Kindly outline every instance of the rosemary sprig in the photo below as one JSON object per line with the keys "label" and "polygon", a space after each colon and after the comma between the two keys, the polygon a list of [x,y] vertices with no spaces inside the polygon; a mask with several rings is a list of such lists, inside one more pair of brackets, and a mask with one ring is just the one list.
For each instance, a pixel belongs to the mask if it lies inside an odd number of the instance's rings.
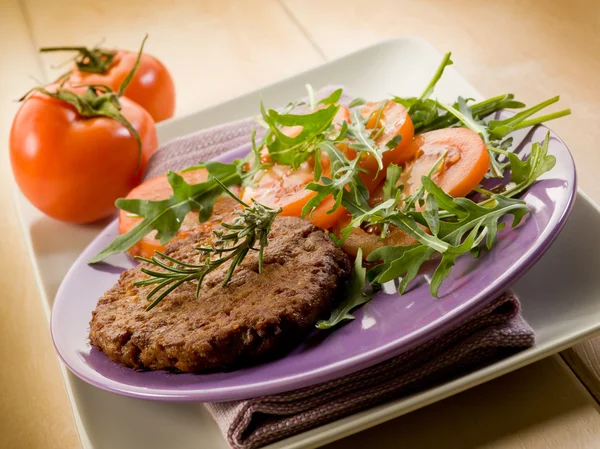
{"label": "rosemary sprig", "polygon": [[242,205],[244,209],[235,212],[238,216],[230,223],[221,223],[222,229],[214,230],[213,233],[216,239],[212,246],[204,245],[197,248],[201,255],[201,264],[186,263],[157,251],[151,259],[140,257],[135,258],[165,271],[160,271],[143,267],[141,271],[151,277],[133,284],[137,286],[157,285],[147,295],[147,299],[151,302],[145,310],[150,310],[163,300],[170,293],[186,282],[197,281],[196,294],[198,297],[203,280],[208,274],[227,262],[231,262],[222,285],[226,285],[230,280],[236,268],[251,250],[258,251],[258,272],[262,274],[263,264],[263,253],[273,221],[282,209],[273,209],[254,201],[252,205],[248,205],[229,190],[225,185],[215,178],[215,180],[225,192]]}

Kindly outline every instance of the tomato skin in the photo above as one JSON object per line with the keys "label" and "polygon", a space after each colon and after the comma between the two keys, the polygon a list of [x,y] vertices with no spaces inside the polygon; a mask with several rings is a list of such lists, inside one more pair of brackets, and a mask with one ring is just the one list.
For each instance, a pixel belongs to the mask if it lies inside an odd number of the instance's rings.
{"label": "tomato skin", "polygon": [[[159,122],[173,116],[175,111],[175,88],[173,80],[167,69],[159,60],[153,56],[143,53],[138,68],[124,95],[134,101],[147,110],[155,121]],[[115,50],[116,54],[108,71],[103,74],[83,72],[78,71],[76,66],[71,67],[73,71],[69,78],[69,83],[74,86],[85,84],[104,84],[109,86],[117,93],[120,85],[133,68],[137,57],[137,53],[124,50]]]}
{"label": "tomato skin", "polygon": [[155,125],[149,113],[136,103],[126,98],[120,98],[121,112],[139,134],[142,142],[141,164],[138,168],[138,146],[135,139],[124,126],[115,120],[105,117],[83,118],[72,105],[36,92],[24,102],[14,118],[10,136],[10,158],[15,180],[23,193],[33,205],[46,214],[58,220],[74,223],[89,223],[112,215],[115,211],[114,201],[118,198],[124,196],[139,183],[148,159],[158,146]]}

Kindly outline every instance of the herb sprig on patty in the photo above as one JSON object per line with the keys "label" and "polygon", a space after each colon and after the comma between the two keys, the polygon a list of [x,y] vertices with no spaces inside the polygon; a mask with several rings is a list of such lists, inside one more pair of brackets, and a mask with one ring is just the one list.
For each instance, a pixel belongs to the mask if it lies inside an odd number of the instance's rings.
{"label": "herb sprig on patty", "polygon": [[239,216],[230,223],[221,223],[222,229],[217,229],[213,231],[215,238],[213,245],[203,245],[197,248],[201,256],[201,264],[189,264],[173,258],[161,252],[156,252],[152,258],[135,257],[136,259],[153,265],[162,270],[140,269],[150,278],[134,283],[138,286],[157,285],[147,294],[147,299],[152,301],[145,310],[151,310],[170,293],[185,282],[197,281],[196,296],[198,295],[205,276],[227,262],[232,261],[222,284],[226,285],[230,280],[236,268],[244,259],[249,251],[258,251],[258,272],[262,274],[264,249],[267,244],[267,238],[274,220],[282,209],[273,209],[256,202],[249,205],[242,201],[217,179],[214,181],[229,195],[241,204],[245,208],[235,212]]}

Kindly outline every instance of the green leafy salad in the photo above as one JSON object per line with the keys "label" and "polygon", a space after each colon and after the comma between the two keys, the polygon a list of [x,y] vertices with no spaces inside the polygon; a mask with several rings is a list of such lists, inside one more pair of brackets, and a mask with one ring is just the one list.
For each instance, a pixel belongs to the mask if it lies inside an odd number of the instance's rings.
{"label": "green leafy salad", "polygon": [[[152,308],[183,283],[194,281],[200,291],[205,276],[224,263],[230,263],[224,283],[228,283],[250,250],[259,252],[259,273],[271,225],[279,214],[300,216],[327,231],[331,238],[355,259],[353,276],[329,319],[316,322],[319,329],[328,329],[353,318],[351,310],[368,302],[382,284],[395,280],[399,294],[403,294],[427,262],[435,268],[430,278],[430,292],[435,298],[459,256],[478,257],[482,249],[490,250],[507,221],[515,228],[530,210],[518,196],[555,165],[555,157],[547,153],[551,136],[532,144],[529,151],[514,153],[512,133],[570,114],[568,109],[546,114],[537,114],[560,99],[555,97],[529,108],[508,93],[480,101],[459,97],[450,105],[435,100],[435,85],[452,62],[448,53],[419,97],[391,97],[382,101],[368,102],[359,98],[347,101],[341,88],[319,101],[309,85],[307,100],[291,103],[280,110],[268,109],[260,103],[259,132],[251,135],[252,150],[246,158],[227,163],[207,161],[186,170],[206,169],[208,176],[204,182],[188,183],[182,173],[167,173],[173,196],[163,200],[123,198],[115,203],[122,210],[139,218],[139,223],[102,250],[90,263],[100,262],[110,255],[130,250],[143,237],[154,231],[162,246],[177,236],[187,214],[196,212],[201,223],[211,217],[216,200],[224,194],[233,197],[240,208],[234,212],[236,218],[214,231],[214,244],[199,247],[200,260],[196,265],[179,261],[160,251],[141,259],[157,269],[141,269],[149,276],[137,285],[152,285],[148,309]],[[496,118],[495,112],[512,109],[519,111]]]}

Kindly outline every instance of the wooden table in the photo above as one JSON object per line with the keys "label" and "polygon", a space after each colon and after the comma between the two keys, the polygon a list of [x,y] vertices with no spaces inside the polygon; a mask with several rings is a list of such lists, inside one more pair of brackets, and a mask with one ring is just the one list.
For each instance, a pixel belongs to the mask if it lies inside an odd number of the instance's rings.
{"label": "wooden table", "polygon": [[[490,2],[474,0],[446,1],[262,0],[244,1],[144,0],[89,2],[70,0],[0,0],[0,133],[5,143],[17,105],[13,101],[34,84],[30,77],[43,81],[52,79],[58,72],[50,66],[60,60],[60,56],[39,56],[36,51],[39,46],[95,44],[106,37],[106,44],[136,49],[145,31],[151,35],[146,49],[160,58],[172,71],[178,90],[178,114],[183,114],[242,93],[388,37],[403,35],[422,35],[441,51],[452,50],[459,70],[486,95],[512,91],[530,103],[561,93],[564,104],[573,108],[573,115],[552,125],[574,151],[581,186],[598,202],[600,198],[600,184],[595,181],[600,154],[596,147],[600,137],[600,90],[597,86],[597,75],[600,71],[600,4],[592,0],[509,0]],[[600,418],[596,401],[598,364],[592,341],[496,380],[334,444],[330,448],[365,447],[375,441],[381,448],[600,448]],[[0,282],[0,448],[78,448],[79,443],[71,413],[11,197],[13,185],[6,150],[1,155],[0,190],[0,231],[2,236]]]}

